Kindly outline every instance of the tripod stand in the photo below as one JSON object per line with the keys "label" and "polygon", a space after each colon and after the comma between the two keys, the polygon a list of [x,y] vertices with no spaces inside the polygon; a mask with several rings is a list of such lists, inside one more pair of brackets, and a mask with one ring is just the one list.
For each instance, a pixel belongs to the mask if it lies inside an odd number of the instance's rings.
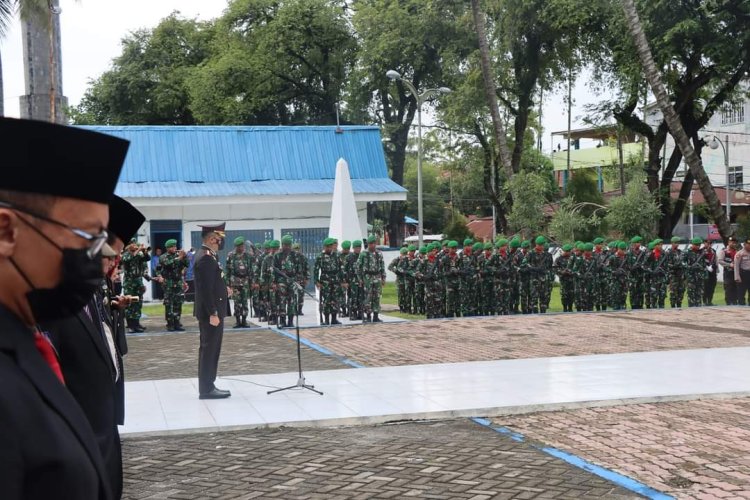
{"label": "tripod stand", "polygon": [[299,290],[315,299],[310,293],[303,289],[299,283],[290,279],[285,273],[278,269],[273,268],[273,272],[277,275],[287,280],[287,283],[291,282],[294,293],[294,307],[296,323],[296,343],[298,367],[298,378],[297,383],[291,386],[273,390],[267,392],[269,395],[274,393],[297,388],[301,388],[309,390],[322,396],[323,392],[316,390],[313,385],[306,384],[302,369],[301,352],[300,332],[299,323]]}

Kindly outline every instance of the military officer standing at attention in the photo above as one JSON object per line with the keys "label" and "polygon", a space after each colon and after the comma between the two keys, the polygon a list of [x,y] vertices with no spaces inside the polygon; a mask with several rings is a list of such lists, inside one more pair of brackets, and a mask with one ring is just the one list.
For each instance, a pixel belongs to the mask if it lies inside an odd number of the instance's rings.
{"label": "military officer standing at attention", "polygon": [[685,264],[688,302],[688,307],[698,307],[702,306],[702,302],[704,290],[705,280],[707,274],[704,256],[704,251],[700,248],[704,241],[699,237],[694,237],[690,242],[690,247],[683,256]]}
{"label": "military officer standing at attention", "polygon": [[151,258],[144,245],[139,246],[136,238],[132,238],[128,246],[122,256],[121,264],[123,271],[123,294],[130,296],[138,296],[139,300],[128,305],[126,309],[126,320],[129,330],[133,333],[139,333],[145,331],[145,327],[140,324],[140,320],[142,313],[142,304],[145,287],[143,281],[144,277],[147,273],[148,264]]}
{"label": "military officer standing at attention", "polygon": [[168,331],[184,331],[181,321],[182,306],[184,302],[186,285],[184,279],[184,272],[188,266],[188,261],[183,250],[177,250],[177,240],[171,239],[164,244],[167,251],[160,256],[156,280],[162,285],[164,292],[164,297],[163,302],[165,309],[165,316]]}
{"label": "military officer standing at attention", "polygon": [[737,284],[734,278],[734,259],[737,252],[737,239],[733,236],[728,238],[726,247],[719,251],[717,259],[718,263],[723,268],[723,284],[725,295],[725,301],[727,305],[736,305],[738,300]]}
{"label": "military officer standing at attention", "polygon": [[202,230],[202,245],[195,256],[195,279],[196,293],[194,315],[198,319],[200,334],[199,361],[198,367],[199,375],[199,399],[219,399],[231,397],[230,391],[217,389],[214,384],[217,374],[223,336],[224,319],[227,315],[228,307],[228,290],[225,283],[222,269],[219,264],[217,252],[223,248],[225,236],[225,223],[214,226],[200,226]]}
{"label": "military officer standing at attention", "polygon": [[553,266],[555,273],[559,277],[561,300],[563,307],[563,312],[573,312],[575,288],[575,281],[574,276],[570,268],[572,245],[566,244],[562,246],[562,253],[555,260]]}
{"label": "military officer standing at attention", "polygon": [[313,281],[320,294],[319,310],[323,316],[322,325],[336,325],[341,324],[337,318],[338,309],[337,298],[337,287],[343,280],[343,271],[340,267],[338,258],[333,254],[334,250],[335,239],[328,237],[323,242],[324,249],[316,258],[313,270]]}
{"label": "military officer standing at attention", "polygon": [[704,258],[706,262],[706,277],[704,285],[703,300],[703,305],[709,306],[713,306],[713,297],[717,283],[718,263],[717,255],[712,246],[711,241],[706,241],[704,245]]}
{"label": "military officer standing at attention", "polygon": [[382,287],[385,283],[386,276],[385,271],[385,267],[382,253],[376,247],[376,237],[372,235],[367,238],[368,246],[367,251],[361,252],[358,262],[358,277],[364,288],[364,302],[363,307],[365,315],[363,322],[382,322],[379,318]]}
{"label": "military officer standing at attention", "polygon": [[66,318],[81,311],[100,287],[103,278],[101,251],[107,241],[108,208],[128,147],[127,141],[82,129],[26,120],[0,118],[0,141],[3,151],[3,164],[13,172],[0,176],[0,381],[0,486],[3,500],[44,500],[54,498],[89,499],[111,499],[110,483],[96,440],[86,416],[67,389],[57,358],[48,338],[34,325]]}
{"label": "military officer standing at attention", "polygon": [[685,277],[685,264],[682,251],[680,250],[679,246],[682,241],[680,237],[675,236],[670,239],[671,247],[668,253],[666,264],[669,272],[669,282],[670,302],[671,308],[680,308],[684,297],[686,284]]}
{"label": "military officer standing at attention", "polygon": [[301,244],[298,242],[294,242],[292,246],[293,252],[293,257],[296,263],[297,280],[301,287],[302,288],[297,290],[297,312],[299,315],[303,315],[303,309],[305,292],[304,291],[309,281],[310,273],[309,264],[306,256],[301,251]]}
{"label": "military officer standing at attention", "polygon": [[225,280],[227,285],[231,290],[234,308],[235,324],[233,328],[247,327],[247,317],[249,313],[250,281],[252,270],[253,259],[246,250],[244,237],[240,236],[234,239],[234,250],[227,255],[225,270]]}

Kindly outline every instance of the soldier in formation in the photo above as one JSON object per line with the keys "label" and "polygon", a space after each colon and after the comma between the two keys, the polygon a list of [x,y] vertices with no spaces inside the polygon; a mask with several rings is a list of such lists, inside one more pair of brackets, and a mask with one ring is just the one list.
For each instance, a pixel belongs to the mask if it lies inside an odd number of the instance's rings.
{"label": "soldier in formation", "polygon": [[357,272],[358,278],[364,290],[364,301],[363,305],[364,317],[363,322],[379,322],[383,321],[379,318],[380,308],[380,301],[382,294],[382,287],[386,282],[385,267],[382,253],[376,247],[376,237],[372,235],[367,238],[368,247],[367,251],[361,252],[357,262]]}
{"label": "soldier in formation", "polygon": [[235,323],[234,328],[248,327],[247,318],[249,311],[249,305],[251,285],[251,279],[253,267],[253,257],[246,251],[245,238],[241,236],[234,239],[234,250],[227,255],[225,269],[225,279],[226,285],[232,290],[231,298],[233,302],[234,308]]}
{"label": "soldier in formation", "polygon": [[125,316],[128,329],[132,333],[145,331],[145,327],[140,324],[140,320],[142,313],[142,309],[143,295],[145,291],[143,279],[150,279],[148,272],[148,265],[150,261],[149,253],[144,245],[139,245],[134,237],[123,252],[121,260],[123,290],[123,294],[127,296],[135,296],[140,297],[138,301],[130,302],[125,311]]}
{"label": "soldier in formation", "polygon": [[184,274],[188,266],[185,250],[177,250],[177,242],[174,238],[165,242],[166,252],[161,255],[156,270],[156,280],[162,285],[164,293],[163,301],[168,331],[184,331],[181,321],[182,306],[185,298],[186,284],[184,278]]}

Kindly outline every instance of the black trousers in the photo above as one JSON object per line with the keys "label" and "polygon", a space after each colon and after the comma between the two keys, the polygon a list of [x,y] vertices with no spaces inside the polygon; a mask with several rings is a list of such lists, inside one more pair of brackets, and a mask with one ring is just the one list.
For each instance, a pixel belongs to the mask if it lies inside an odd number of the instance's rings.
{"label": "black trousers", "polygon": [[712,304],[714,294],[717,283],[717,274],[714,272],[710,272],[707,276],[704,282],[703,304],[706,305]]}
{"label": "black trousers", "polygon": [[723,286],[725,294],[725,301],[727,305],[736,305],[738,300],[738,288],[739,286],[736,282],[734,276],[734,269],[730,272],[724,272],[723,277]]}
{"label": "black trousers", "polygon": [[199,393],[204,394],[209,392],[214,389],[214,383],[216,379],[223,336],[224,322],[224,318],[220,318],[220,324],[215,327],[210,325],[209,321],[199,320],[200,339],[199,356]]}
{"label": "black trousers", "polygon": [[750,291],[750,271],[742,270],[740,269],[739,273],[741,279],[741,283],[737,284],[737,297],[738,301],[737,304],[742,305],[748,304],[750,302],[746,302],[746,297]]}

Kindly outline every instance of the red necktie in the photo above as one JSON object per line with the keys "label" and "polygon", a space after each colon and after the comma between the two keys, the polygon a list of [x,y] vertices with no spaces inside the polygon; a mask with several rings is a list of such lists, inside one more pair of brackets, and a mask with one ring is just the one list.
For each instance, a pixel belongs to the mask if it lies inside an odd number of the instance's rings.
{"label": "red necktie", "polygon": [[38,331],[34,331],[34,338],[35,346],[51,369],[63,385],[65,384],[64,378],[60,367],[56,352],[47,337]]}

